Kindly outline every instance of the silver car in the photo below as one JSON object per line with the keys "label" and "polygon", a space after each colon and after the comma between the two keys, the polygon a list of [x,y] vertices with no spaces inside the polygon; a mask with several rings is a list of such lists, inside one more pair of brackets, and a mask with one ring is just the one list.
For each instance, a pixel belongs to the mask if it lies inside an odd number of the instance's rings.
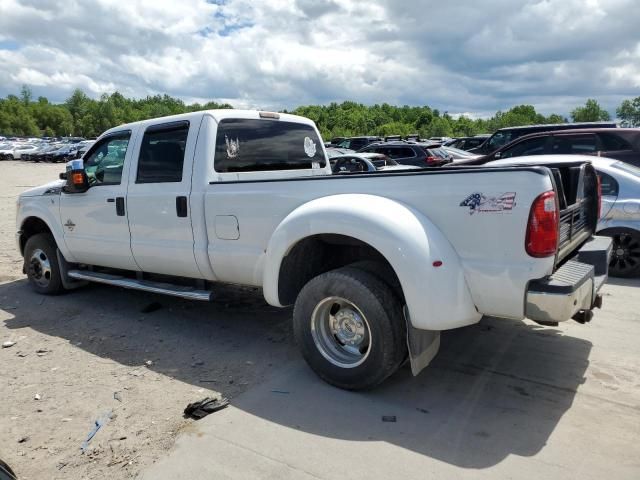
{"label": "silver car", "polygon": [[640,168],[631,165],[618,160],[596,157],[592,162],[601,179],[602,199],[601,214],[597,229],[600,234],[611,236],[614,240],[612,257],[608,272],[613,276],[628,277],[640,276]]}

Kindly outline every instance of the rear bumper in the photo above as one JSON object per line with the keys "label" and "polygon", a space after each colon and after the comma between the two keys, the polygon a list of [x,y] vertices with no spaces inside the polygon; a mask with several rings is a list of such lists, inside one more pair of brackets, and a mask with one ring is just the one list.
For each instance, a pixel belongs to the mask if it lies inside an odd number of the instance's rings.
{"label": "rear bumper", "polygon": [[601,297],[597,294],[607,278],[608,266],[612,249],[612,242],[610,238],[594,236],[569,260],[555,272],[551,276],[530,282],[526,298],[526,316],[535,321],[543,323],[553,323],[565,321],[575,317],[580,321],[588,320],[592,309],[601,305]]}

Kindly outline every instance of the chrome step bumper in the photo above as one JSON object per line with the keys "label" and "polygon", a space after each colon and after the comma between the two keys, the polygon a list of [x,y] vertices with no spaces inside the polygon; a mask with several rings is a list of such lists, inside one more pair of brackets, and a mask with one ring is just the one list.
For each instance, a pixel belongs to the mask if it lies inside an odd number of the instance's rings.
{"label": "chrome step bumper", "polygon": [[212,301],[212,292],[205,290],[199,290],[192,287],[142,280],[131,279],[126,277],[97,272],[78,270],[70,270],[67,275],[73,279],[94,282],[155,293],[173,296],[192,300],[207,301]]}
{"label": "chrome step bumper", "polygon": [[548,277],[530,282],[527,293],[525,315],[532,320],[542,323],[552,324],[568,320],[575,317],[580,321],[591,316],[583,314],[601,305],[601,297],[597,294],[606,280],[612,245],[611,239],[607,237],[592,237],[577,253],[573,258]]}

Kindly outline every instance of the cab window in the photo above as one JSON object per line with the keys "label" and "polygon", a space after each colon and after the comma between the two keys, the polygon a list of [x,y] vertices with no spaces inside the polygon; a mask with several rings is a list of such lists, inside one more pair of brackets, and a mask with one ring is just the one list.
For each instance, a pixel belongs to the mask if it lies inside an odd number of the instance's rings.
{"label": "cab window", "polygon": [[245,172],[310,169],[327,166],[322,143],[315,130],[311,125],[301,123],[267,119],[234,119],[221,119],[217,130],[214,166],[216,172]]}
{"label": "cab window", "polygon": [[126,154],[130,137],[130,131],[125,132],[121,132],[110,135],[96,143],[87,153],[84,158],[84,168],[91,186],[102,185],[116,185],[121,183],[122,173]]}
{"label": "cab window", "polygon": [[182,182],[184,157],[189,128],[189,121],[181,121],[151,126],[146,129],[141,146],[136,180],[136,184]]}

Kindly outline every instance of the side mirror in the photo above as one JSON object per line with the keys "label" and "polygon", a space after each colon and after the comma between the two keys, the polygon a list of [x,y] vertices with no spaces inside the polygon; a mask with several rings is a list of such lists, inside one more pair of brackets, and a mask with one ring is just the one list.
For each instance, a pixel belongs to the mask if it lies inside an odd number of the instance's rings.
{"label": "side mirror", "polygon": [[63,180],[67,180],[67,173],[65,172],[61,172],[59,175],[59,179]]}
{"label": "side mirror", "polygon": [[66,172],[60,175],[61,179],[63,174],[67,182],[64,188],[64,193],[85,193],[89,188],[89,183],[88,178],[84,169],[84,164],[82,160],[76,160],[78,159],[67,162],[66,167]]}

